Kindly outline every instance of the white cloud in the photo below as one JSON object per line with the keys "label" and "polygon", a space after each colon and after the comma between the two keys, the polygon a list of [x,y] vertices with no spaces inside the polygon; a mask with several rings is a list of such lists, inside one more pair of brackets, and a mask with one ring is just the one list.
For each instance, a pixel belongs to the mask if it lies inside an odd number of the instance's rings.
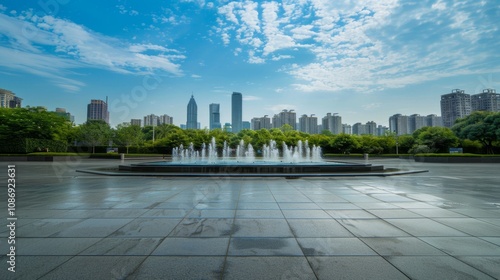
{"label": "white cloud", "polygon": [[[376,91],[386,88],[395,88],[445,77],[474,73],[472,66],[479,63],[488,63],[487,57],[498,57],[489,47],[481,46],[481,38],[491,44],[498,44],[499,29],[496,21],[486,9],[493,9],[485,2],[465,1],[457,2],[445,0],[414,2],[403,2],[395,0],[338,1],[314,0],[261,1],[229,2],[219,9],[219,26],[223,28],[222,36],[225,42],[236,41],[244,54],[248,53],[248,63],[264,63],[268,60],[274,61],[302,56],[301,52],[306,51],[314,57],[306,62],[296,63],[285,68],[284,72],[293,76],[297,81],[293,86],[300,91],[338,91],[348,89],[360,91]],[[497,63],[490,71],[500,71]],[[251,14],[253,20],[244,19]],[[255,22],[256,17],[260,19],[260,23]],[[259,44],[252,43],[259,38]],[[297,52],[297,56],[291,54]]]}
{"label": "white cloud", "polygon": [[262,98],[257,96],[248,95],[244,95],[243,98],[244,101],[255,101],[262,100]]}
{"label": "white cloud", "polygon": [[[130,45],[125,42],[93,32],[82,26],[69,21],[48,16],[40,17],[26,15],[21,19],[15,18],[0,14],[0,33],[8,38],[8,45],[2,48],[3,53],[16,52],[18,59],[6,64],[3,60],[4,66],[58,80],[70,73],[64,72],[71,68],[82,68],[87,67],[98,68],[121,73],[132,74],[143,74],[157,71],[169,73],[175,75],[183,75],[176,61],[182,60],[186,57],[177,51],[162,46],[150,44],[138,44]],[[63,83],[55,83],[67,89],[75,90],[84,84],[68,79]],[[47,54],[45,50],[53,48],[54,54]],[[23,26],[23,32],[19,32],[19,26]]]}
{"label": "white cloud", "polygon": [[191,77],[194,78],[201,78],[202,76],[194,74],[192,74]]}
{"label": "white cloud", "polygon": [[7,8],[1,4],[0,5],[0,12],[3,12],[7,10]]}
{"label": "white cloud", "polygon": [[275,114],[280,112],[284,110],[296,110],[296,106],[295,105],[287,104],[277,104],[273,105],[265,107],[265,110],[275,113]]}

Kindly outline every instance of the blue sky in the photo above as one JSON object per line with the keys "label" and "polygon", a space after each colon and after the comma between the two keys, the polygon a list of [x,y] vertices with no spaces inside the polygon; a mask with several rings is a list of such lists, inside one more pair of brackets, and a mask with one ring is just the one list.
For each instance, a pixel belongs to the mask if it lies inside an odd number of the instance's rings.
{"label": "blue sky", "polygon": [[472,95],[490,87],[500,91],[500,7],[497,1],[407,1],[385,0],[349,1],[319,0],[246,1],[215,0],[147,1],[97,1],[53,0],[31,1],[3,0],[0,5],[0,88],[11,90],[23,99],[23,105],[65,108],[75,116],[77,124],[85,121],[87,105],[91,99],[109,99],[110,121],[114,125],[150,114],[167,114],[173,117],[175,124],[185,123],[187,104],[192,93],[197,101],[199,120],[202,126],[208,126],[208,108],[210,103],[221,103],[221,122],[230,122],[230,96],[234,90],[244,95],[243,120],[275,114],[284,109],[294,109],[298,115],[314,114],[320,118],[329,113],[339,113],[345,123],[374,121],[385,126],[392,114],[440,114],[439,97],[455,89],[463,89]]}

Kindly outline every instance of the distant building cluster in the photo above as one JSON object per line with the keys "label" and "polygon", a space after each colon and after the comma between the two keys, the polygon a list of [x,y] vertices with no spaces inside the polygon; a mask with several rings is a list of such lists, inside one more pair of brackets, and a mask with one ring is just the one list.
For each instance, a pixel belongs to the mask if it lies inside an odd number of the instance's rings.
{"label": "distant building cluster", "polygon": [[451,92],[452,93],[441,95],[441,113],[443,121],[443,126],[451,128],[457,119],[465,117],[476,111],[481,111],[500,112],[500,95],[493,89],[484,89],[481,93],[470,95],[471,94],[466,94],[464,90],[456,89]]}
{"label": "distant building cluster", "polygon": [[415,114],[408,116],[399,114],[395,114],[389,118],[389,130],[399,135],[411,134],[415,131],[423,127],[439,127],[443,126],[442,123],[442,118],[438,116],[433,114],[425,116],[420,116],[419,114]]}
{"label": "distant building cluster", "polygon": [[[454,89],[449,93],[440,96],[441,117],[434,114],[423,116],[416,114],[408,115],[396,114],[389,118],[389,127],[378,125],[372,121],[364,123],[359,122],[352,125],[342,123],[342,117],[336,113],[328,113],[319,119],[315,114],[303,114],[297,120],[297,113],[293,110],[284,110],[271,116],[255,117],[248,121],[243,121],[243,97],[241,92],[233,92],[231,96],[231,123],[222,123],[220,117],[220,104],[216,103],[209,104],[209,129],[221,129],[228,132],[237,133],[244,129],[256,130],[278,128],[287,125],[292,129],[311,134],[328,133],[334,134],[375,135],[381,136],[389,132],[399,135],[410,134],[423,127],[437,127],[442,126],[451,128],[457,119],[465,117],[476,111],[483,111],[500,112],[500,94],[496,93],[495,89],[485,89],[480,93],[470,95],[459,89]],[[87,106],[87,120],[102,120],[109,124],[108,100],[92,99]],[[141,126],[155,126],[165,124],[173,124],[173,117],[166,114],[160,115],[151,114],[139,119],[133,119],[127,124]],[[179,126],[184,129],[200,129],[201,125],[198,119],[198,106],[192,94],[187,106],[187,122]],[[17,96],[10,90],[0,89],[0,108],[20,108],[23,99]],[[74,123],[74,117],[63,108],[56,108],[55,113]]]}

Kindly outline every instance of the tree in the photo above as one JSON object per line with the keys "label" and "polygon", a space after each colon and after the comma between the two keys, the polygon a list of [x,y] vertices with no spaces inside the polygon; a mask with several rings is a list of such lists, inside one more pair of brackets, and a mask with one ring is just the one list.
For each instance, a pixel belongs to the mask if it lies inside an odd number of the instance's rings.
{"label": "tree", "polygon": [[481,142],[486,149],[486,154],[493,154],[493,150],[494,142],[500,140],[500,112],[495,113],[482,111],[477,111],[464,118],[458,119],[452,129],[460,139],[476,140]]}
{"label": "tree", "polygon": [[346,134],[339,134],[334,137],[330,142],[330,146],[332,146],[333,150],[344,154],[348,154],[354,149],[358,146],[358,144],[354,137],[350,135]]}
{"label": "tree", "polygon": [[[417,130],[413,133],[413,137],[416,142],[412,148],[420,146],[427,146],[430,152],[436,153],[443,152],[448,152],[450,147],[455,147],[458,145],[459,141],[458,137],[455,135],[451,129],[444,127],[424,127]],[[418,150],[426,150],[422,147],[419,147]]]}
{"label": "tree", "polygon": [[15,140],[30,138],[62,141],[67,143],[72,127],[71,123],[63,117],[53,112],[49,112],[45,109],[41,107],[28,107],[26,108],[0,108],[0,139],[7,140],[17,139]]}
{"label": "tree", "polygon": [[92,147],[92,153],[95,153],[95,146],[104,144],[110,139],[112,131],[109,125],[105,121],[101,120],[90,120],[80,126],[80,140],[86,144]]}
{"label": "tree", "polygon": [[129,147],[133,145],[138,145],[142,139],[142,131],[140,126],[136,125],[123,125],[121,124],[117,126],[116,133],[116,139],[118,142],[126,147],[126,152],[128,155],[129,151]]}
{"label": "tree", "polygon": [[382,153],[383,149],[383,147],[381,147],[377,137],[370,135],[364,134],[366,135],[362,135],[359,137],[360,147],[361,148],[363,153],[373,153],[378,154]]}

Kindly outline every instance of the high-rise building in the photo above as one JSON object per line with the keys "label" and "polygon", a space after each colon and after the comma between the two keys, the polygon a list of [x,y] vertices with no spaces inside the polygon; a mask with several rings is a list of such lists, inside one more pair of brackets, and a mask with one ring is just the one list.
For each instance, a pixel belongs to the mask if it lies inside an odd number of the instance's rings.
{"label": "high-rise building", "polygon": [[427,126],[426,123],[426,118],[425,116],[421,116],[418,114],[413,114],[408,117],[408,133],[410,133],[410,134],[419,129],[425,126]]}
{"label": "high-rise building", "polygon": [[271,119],[267,116],[269,115],[264,115],[264,117],[259,117],[261,118],[255,117],[257,118],[252,118],[251,123],[251,129],[254,130],[259,130],[263,128],[266,129],[270,129],[272,128],[271,123]]}
{"label": "high-rise building", "polygon": [[366,132],[365,130],[366,134],[375,135],[377,135],[377,125],[374,121],[370,121],[365,124]]}
{"label": "high-rise building", "polygon": [[347,124],[342,124],[342,133],[350,135],[352,134],[352,126]]}
{"label": "high-rise building", "polygon": [[233,133],[237,133],[241,131],[242,129],[242,94],[238,92],[233,92],[232,95],[232,113],[231,111],[232,116],[232,120],[231,126],[232,124],[232,131]]}
{"label": "high-rise building", "polygon": [[389,129],[390,131],[395,133],[398,135],[402,135],[409,134],[409,125],[408,116],[405,116],[401,114],[395,114],[389,118]]}
{"label": "high-rise building", "polygon": [[338,113],[327,113],[327,115],[326,116],[322,118],[322,130],[327,130],[331,132],[333,134],[341,134],[343,131],[342,122],[341,117],[336,114]]}
{"label": "high-rise building", "polygon": [[131,120],[130,124],[133,125],[141,126],[141,119],[131,119]]}
{"label": "high-rise building", "polygon": [[209,128],[210,130],[215,129],[219,129],[221,128],[220,117],[220,104],[217,104],[213,103],[209,105]]}
{"label": "high-rise building", "polygon": [[107,123],[109,124],[109,115],[107,102],[107,98],[106,97],[106,101],[100,100],[91,100],[91,102],[87,107],[87,121],[92,120],[103,120]]}
{"label": "high-rise building", "polygon": [[272,124],[273,128],[280,128],[284,125],[287,124],[291,126],[295,131],[296,129],[296,113],[292,110],[284,110],[278,114],[273,115]]}
{"label": "high-rise building", "polygon": [[318,134],[318,119],[314,115],[308,116],[304,114],[299,119],[299,131],[300,131],[311,134]]}
{"label": "high-rise building", "polygon": [[242,129],[251,129],[251,123],[248,121],[243,121],[242,124]]}
{"label": "high-rise building", "polygon": [[[144,122],[144,126],[156,126],[164,124],[173,124],[173,118],[166,114],[158,116],[154,114],[149,114],[151,115],[148,115],[143,118]],[[139,122],[139,126],[140,124],[140,120],[138,120]]]}
{"label": "high-rise building", "polygon": [[430,114],[425,117],[426,119],[426,126],[435,127],[441,127],[443,126],[442,117],[438,116],[434,114]]}
{"label": "high-rise building", "polygon": [[73,116],[68,112],[67,112],[65,108],[56,108],[55,111],[56,114],[63,117],[67,120],[71,122],[74,122],[74,116]]}
{"label": "high-rise building", "polygon": [[377,136],[384,136],[389,129],[388,127],[380,125],[378,125],[377,130]]}
{"label": "high-rise building", "polygon": [[21,107],[22,98],[17,97],[13,92],[8,90],[2,89],[0,89],[0,108],[17,108]]}
{"label": "high-rise building", "polygon": [[357,122],[359,123],[355,123],[352,127],[352,134],[355,135],[361,135],[368,134],[367,129],[367,128],[366,124],[364,124]]}
{"label": "high-rise building", "polygon": [[187,110],[187,117],[186,128],[189,129],[196,129],[198,128],[197,109],[197,105],[193,95],[192,95],[189,102],[188,101]]}
{"label": "high-rise building", "polygon": [[452,127],[457,119],[465,117],[471,114],[471,97],[468,93],[467,95],[464,90],[456,89],[449,93],[450,94],[441,95],[441,103],[440,101],[441,109],[441,114],[443,122],[443,126],[450,128]]}
{"label": "high-rise building", "polygon": [[471,111],[481,111],[500,112],[500,94],[496,93],[495,89],[484,89],[482,93],[471,95]]}
{"label": "high-rise building", "polygon": [[144,126],[158,126],[159,124],[159,117],[154,114],[149,114],[151,115],[144,116],[143,121],[144,119]]}
{"label": "high-rise building", "polygon": [[173,124],[173,117],[170,116],[166,114],[158,116],[158,124]]}

